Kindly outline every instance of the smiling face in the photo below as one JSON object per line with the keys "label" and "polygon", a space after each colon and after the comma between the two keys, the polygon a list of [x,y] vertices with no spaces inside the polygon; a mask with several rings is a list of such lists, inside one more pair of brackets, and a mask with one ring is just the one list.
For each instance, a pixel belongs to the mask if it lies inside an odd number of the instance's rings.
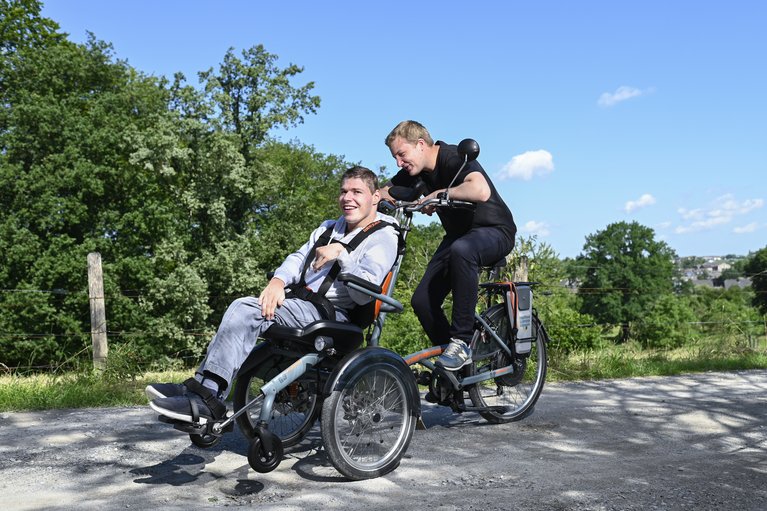
{"label": "smiling face", "polygon": [[376,209],[381,196],[378,190],[372,191],[370,186],[362,179],[354,177],[350,177],[342,181],[339,199],[339,205],[341,209],[349,231],[353,230],[360,226],[364,226],[376,219]]}
{"label": "smiling face", "polygon": [[409,142],[405,139],[398,136],[392,140],[389,146],[391,153],[395,160],[398,167],[404,170],[411,176],[416,176],[426,167],[426,152],[427,146],[423,139],[419,139],[414,143]]}

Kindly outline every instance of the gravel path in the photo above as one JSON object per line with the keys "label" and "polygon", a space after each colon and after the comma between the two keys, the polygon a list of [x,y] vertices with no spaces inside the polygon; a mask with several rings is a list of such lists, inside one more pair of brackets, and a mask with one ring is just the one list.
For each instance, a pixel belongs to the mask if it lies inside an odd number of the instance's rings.
{"label": "gravel path", "polygon": [[281,465],[271,474],[257,474],[246,463],[247,443],[238,431],[227,435],[219,445],[207,451],[192,446],[186,436],[159,422],[148,407],[69,410],[0,414],[0,503],[3,510],[80,509],[204,509],[231,506],[257,506],[259,510],[396,509],[484,510],[505,509],[546,510],[767,509],[767,370],[547,385],[533,414],[521,422],[491,426],[475,414],[452,415],[447,409],[423,403],[426,430],[417,431],[399,468],[383,478],[358,482],[344,481],[328,462],[315,428],[303,444],[289,451]]}

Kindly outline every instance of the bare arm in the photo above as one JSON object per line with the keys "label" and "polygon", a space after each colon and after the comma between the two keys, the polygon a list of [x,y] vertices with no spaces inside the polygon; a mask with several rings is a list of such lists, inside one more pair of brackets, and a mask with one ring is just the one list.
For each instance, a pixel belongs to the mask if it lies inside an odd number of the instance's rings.
{"label": "bare arm", "polygon": [[[453,199],[477,203],[489,200],[491,193],[490,186],[482,173],[478,172],[470,172],[462,183],[450,189],[449,197]],[[424,202],[428,200],[437,198],[439,194],[446,192],[446,189],[439,189],[422,198],[419,202]],[[435,207],[426,207],[421,211],[428,214],[433,213]]]}
{"label": "bare arm", "polygon": [[395,199],[390,195],[388,191],[392,186],[392,185],[391,181],[389,181],[381,187],[379,188],[381,199],[382,200],[392,203],[394,203]]}

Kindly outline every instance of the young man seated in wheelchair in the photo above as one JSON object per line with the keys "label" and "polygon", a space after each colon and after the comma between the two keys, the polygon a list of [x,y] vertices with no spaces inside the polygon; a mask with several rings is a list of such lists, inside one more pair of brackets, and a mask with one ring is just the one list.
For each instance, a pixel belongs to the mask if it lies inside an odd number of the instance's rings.
{"label": "young man seated in wheelchair", "polygon": [[343,173],[338,201],[342,216],[336,220],[325,221],[311,233],[309,240],[297,251],[287,257],[258,297],[239,298],[229,306],[214,337],[208,347],[206,356],[194,377],[181,384],[159,383],[147,386],[146,392],[155,411],[171,419],[202,424],[223,418],[227,411],[224,402],[237,372],[263,333],[274,324],[292,327],[304,327],[318,320],[329,319],[347,322],[352,309],[371,300],[370,296],[349,288],[334,278],[341,272],[354,275],[374,284],[381,284],[394,263],[397,255],[398,235],[394,218],[377,212],[380,195],[376,175],[367,168],[356,166]]}

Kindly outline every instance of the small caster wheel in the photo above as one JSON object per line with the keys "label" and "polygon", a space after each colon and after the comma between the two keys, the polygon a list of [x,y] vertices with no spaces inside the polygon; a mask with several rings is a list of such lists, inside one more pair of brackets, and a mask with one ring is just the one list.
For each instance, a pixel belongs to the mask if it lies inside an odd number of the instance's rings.
{"label": "small caster wheel", "polygon": [[214,435],[210,435],[190,434],[189,436],[192,443],[196,446],[205,449],[212,447],[219,443],[222,437]]}
{"label": "small caster wheel", "polygon": [[263,445],[261,439],[257,437],[250,443],[248,451],[248,460],[251,467],[256,471],[260,473],[267,473],[273,471],[280,464],[283,454],[283,450],[282,443],[278,440],[272,443],[274,446],[272,452],[264,452]]}

